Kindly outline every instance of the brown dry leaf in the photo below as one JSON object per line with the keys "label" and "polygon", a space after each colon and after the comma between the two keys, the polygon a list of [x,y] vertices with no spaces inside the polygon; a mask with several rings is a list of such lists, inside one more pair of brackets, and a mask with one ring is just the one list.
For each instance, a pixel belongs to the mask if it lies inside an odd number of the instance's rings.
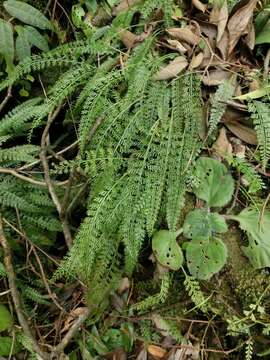
{"label": "brown dry leaf", "polygon": [[130,288],[130,282],[128,278],[126,277],[124,278],[123,278],[120,282],[119,286],[117,290],[118,293],[121,294],[123,293]]}
{"label": "brown dry leaf", "polygon": [[148,354],[149,354],[156,359],[161,359],[165,357],[167,353],[167,351],[161,347],[154,345],[149,345],[147,349]]}
{"label": "brown dry leaf", "polygon": [[231,54],[241,36],[246,33],[248,25],[252,20],[253,15],[253,11],[256,5],[257,1],[258,0],[250,0],[247,2],[243,0],[242,3],[246,4],[245,5],[240,7],[232,16],[229,20],[227,26],[229,34],[229,46],[228,53]]}
{"label": "brown dry leaf", "polygon": [[167,41],[170,46],[176,50],[181,54],[183,54],[187,52],[187,50],[178,40],[174,40],[168,39]]}
{"label": "brown dry leaf", "polygon": [[225,124],[228,129],[236,136],[243,141],[251,145],[257,145],[257,138],[255,130],[251,128],[236,122],[226,122]]}
{"label": "brown dry leaf", "polygon": [[173,60],[166,66],[159,71],[153,76],[153,80],[166,80],[171,79],[175,77],[183,70],[188,66],[188,63],[185,57],[183,56],[178,56]]}
{"label": "brown dry leaf", "polygon": [[85,312],[87,308],[85,307],[78,307],[70,312],[67,318],[64,323],[64,327],[61,329],[61,333],[68,331],[74,320],[79,316],[85,313]]}
{"label": "brown dry leaf", "polygon": [[219,42],[220,41],[225,30],[228,19],[228,10],[227,1],[225,0],[224,1],[221,7],[220,8],[218,2],[214,2],[214,5],[210,15],[210,20],[209,18],[210,23],[214,24],[216,25],[218,30],[217,37],[216,41]]}
{"label": "brown dry leaf", "polygon": [[248,33],[244,40],[245,44],[247,45],[250,50],[253,50],[255,46],[255,30],[254,25],[250,22],[249,26],[248,27]]}
{"label": "brown dry leaf", "polygon": [[206,11],[207,7],[207,5],[202,3],[200,0],[192,0],[192,2],[193,6],[204,13]]}
{"label": "brown dry leaf", "polygon": [[109,360],[125,360],[127,359],[127,355],[125,351],[121,348],[119,348],[113,351],[108,354],[106,354],[105,358]]}
{"label": "brown dry leaf", "polygon": [[203,52],[198,53],[200,54],[194,55],[193,56],[189,66],[189,70],[191,70],[195,69],[200,66],[203,60],[204,56]]}
{"label": "brown dry leaf", "polygon": [[202,76],[201,78],[204,85],[211,86],[215,86],[221,84],[224,80],[229,78],[230,77],[230,73],[228,71],[221,69],[216,69],[218,70],[209,71],[209,73]]}
{"label": "brown dry leaf", "polygon": [[126,48],[130,49],[130,48],[134,47],[135,44],[138,38],[138,36],[127,30],[126,31],[122,31],[120,35],[120,39],[126,47]]}
{"label": "brown dry leaf", "polygon": [[200,39],[200,37],[193,32],[192,31],[192,30],[187,27],[183,28],[171,28],[167,29],[168,34],[173,37],[181,41],[187,42],[188,43],[192,45],[196,45],[199,43]]}
{"label": "brown dry leaf", "polygon": [[143,348],[140,352],[136,358],[136,360],[147,360],[147,352],[145,348]]}
{"label": "brown dry leaf", "polygon": [[219,157],[223,159],[224,158],[228,155],[231,155],[232,153],[232,146],[227,137],[226,130],[224,127],[222,127],[219,133],[219,135],[217,139],[214,144],[213,143],[212,149]]}
{"label": "brown dry leaf", "polygon": [[112,14],[114,15],[118,15],[118,14],[127,10],[131,7],[142,1],[140,0],[123,0],[113,9]]}
{"label": "brown dry leaf", "polygon": [[219,42],[220,41],[225,30],[228,19],[228,10],[227,1],[225,0],[220,10],[219,14],[218,25],[217,23],[218,29],[217,42]]}
{"label": "brown dry leaf", "polygon": [[217,48],[218,48],[221,54],[222,59],[226,60],[228,56],[228,48],[229,38],[229,34],[227,30],[225,30],[221,38],[217,44]]}

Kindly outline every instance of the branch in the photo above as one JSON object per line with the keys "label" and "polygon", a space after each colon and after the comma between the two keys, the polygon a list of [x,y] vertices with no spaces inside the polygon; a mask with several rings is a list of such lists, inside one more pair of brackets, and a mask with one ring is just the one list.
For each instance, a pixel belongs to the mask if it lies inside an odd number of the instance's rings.
{"label": "branch", "polygon": [[9,99],[12,95],[11,92],[12,87],[10,87],[12,86],[8,87],[7,93],[3,101],[1,102],[0,107],[0,112],[3,110]]}
{"label": "branch", "polygon": [[87,308],[85,308],[83,312],[73,324],[67,333],[59,344],[53,349],[52,353],[55,355],[56,355],[62,352],[69,343],[75,334],[79,329],[81,326],[85,321],[89,315],[90,314],[90,310]]}
{"label": "branch", "polygon": [[[21,174],[14,169],[0,167],[0,173],[3,173],[12,175],[20,179],[28,182],[34,185],[43,186],[47,186],[46,182],[36,180],[32,178]],[[61,182],[56,182],[55,185],[60,186],[62,186],[66,184],[67,182],[66,180]]]}
{"label": "branch", "polygon": [[40,359],[49,360],[50,358],[49,354],[43,352],[39,346],[37,341],[32,333],[31,329],[22,311],[20,296],[18,290],[16,286],[16,277],[13,266],[12,261],[12,257],[10,248],[4,233],[2,219],[0,214],[0,244],[2,245],[4,254],[4,262],[8,279],[10,289],[14,305],[19,322],[25,334],[30,340],[32,344],[33,350],[42,358]]}
{"label": "branch", "polygon": [[56,193],[52,182],[49,173],[49,167],[46,155],[46,142],[50,127],[60,111],[61,107],[59,106],[54,112],[48,116],[48,120],[42,135],[41,144],[41,148],[40,157],[44,172],[44,179],[51,197],[58,212],[61,223],[62,224],[63,232],[67,246],[70,248],[72,244],[72,237],[66,216],[63,216],[62,206],[58,197]]}

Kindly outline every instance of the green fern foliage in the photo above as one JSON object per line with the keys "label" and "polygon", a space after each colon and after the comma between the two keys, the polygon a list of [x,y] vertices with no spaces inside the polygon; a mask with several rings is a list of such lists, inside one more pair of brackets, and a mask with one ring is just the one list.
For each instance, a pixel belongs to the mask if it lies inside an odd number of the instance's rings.
{"label": "green fern foliage", "polygon": [[215,130],[218,124],[221,120],[226,110],[227,105],[226,102],[231,99],[234,93],[234,87],[230,81],[226,80],[221,83],[215,93],[212,100],[211,111],[210,109],[209,125],[208,136],[211,136]]}
{"label": "green fern foliage", "polygon": [[248,109],[251,114],[252,119],[254,124],[257,135],[258,142],[261,160],[262,165],[265,170],[268,163],[270,155],[270,120],[269,122],[270,116],[270,105],[262,101],[249,101],[248,105]]}

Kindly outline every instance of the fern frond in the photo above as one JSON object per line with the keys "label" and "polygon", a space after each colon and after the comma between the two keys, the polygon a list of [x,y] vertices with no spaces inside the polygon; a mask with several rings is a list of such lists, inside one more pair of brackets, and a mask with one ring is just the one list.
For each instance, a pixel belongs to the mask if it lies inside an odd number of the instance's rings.
{"label": "fern frond", "polygon": [[270,108],[269,104],[261,101],[249,101],[248,105],[248,109],[251,114],[252,119],[254,124],[257,136],[260,154],[262,166],[265,169],[268,163],[270,155]]}
{"label": "fern frond", "polygon": [[35,160],[35,156],[37,155],[39,151],[39,147],[34,145],[20,145],[16,146],[6,149],[0,149],[0,162],[32,162]]}
{"label": "fern frond", "polygon": [[67,66],[68,67],[79,63],[79,57],[82,55],[91,53],[91,49],[88,41],[76,41],[57,47],[57,48],[42,54],[38,55],[34,55],[27,58],[18,65],[7,79],[0,83],[0,91],[9,86],[10,86],[25,75],[30,73],[34,71],[41,71],[47,68],[59,66],[63,67]]}
{"label": "fern frond", "polygon": [[159,293],[149,297],[139,303],[133,305],[132,308],[133,309],[138,311],[143,312],[149,309],[149,308],[153,308],[165,302],[168,296],[171,280],[169,272],[167,272],[162,275],[161,282],[160,292]]}
{"label": "fern frond", "polygon": [[173,123],[172,136],[172,144],[170,152],[168,171],[167,198],[166,210],[167,212],[167,221],[170,229],[175,231],[181,209],[184,204],[184,196],[186,189],[186,184],[190,176],[195,158],[200,147],[199,130],[203,115],[202,110],[200,80],[193,74],[189,74],[181,78],[175,82],[173,87],[172,108],[172,119]]}
{"label": "fern frond", "polygon": [[207,301],[200,288],[199,281],[194,278],[190,276],[186,275],[185,276],[184,284],[186,289],[188,293],[195,306],[203,312],[207,312],[208,310],[208,306]]}
{"label": "fern frond", "polygon": [[212,137],[211,136],[217,127],[217,126],[221,120],[226,110],[227,106],[226,102],[231,99],[234,94],[234,87],[230,81],[229,80],[225,80],[220,84],[213,97],[211,103],[212,103],[210,112],[209,123],[208,137]]}
{"label": "fern frond", "polygon": [[35,108],[36,110],[36,105],[40,103],[42,99],[38,97],[28,100],[12,109],[0,122],[0,136],[4,136],[10,134],[13,136],[21,136],[23,132],[26,123],[32,119],[36,115]]}
{"label": "fern frond", "polygon": [[256,170],[249,162],[244,159],[236,157],[233,158],[229,159],[228,159],[231,166],[235,167],[243,176],[246,181],[247,181],[248,191],[249,193],[253,194],[265,188],[265,185],[260,175]]}

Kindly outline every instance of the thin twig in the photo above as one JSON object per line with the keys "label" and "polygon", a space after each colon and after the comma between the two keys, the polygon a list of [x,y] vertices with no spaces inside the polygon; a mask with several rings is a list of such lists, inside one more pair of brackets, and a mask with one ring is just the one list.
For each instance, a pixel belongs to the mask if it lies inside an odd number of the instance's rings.
{"label": "thin twig", "polygon": [[[0,167],[0,173],[3,173],[12,175],[20,179],[28,182],[34,185],[43,186],[47,186],[46,182],[41,181],[33,179],[33,178],[20,174],[17,170],[9,168],[6,168]],[[66,179],[65,181],[59,182],[57,182],[53,183],[57,186],[62,186],[66,184],[67,183]]]}
{"label": "thin twig", "polygon": [[[57,152],[55,155],[60,155],[75,147],[78,143],[78,140],[77,140],[65,148]],[[37,160],[29,164],[24,165],[17,170],[21,171],[30,168],[37,164],[41,162],[41,160]],[[48,160],[54,157],[54,155],[50,155],[52,156],[48,156],[47,159]]]}
{"label": "thin twig", "polygon": [[48,190],[56,208],[58,212],[62,226],[63,230],[64,238],[69,249],[72,244],[72,237],[67,219],[63,214],[62,206],[58,197],[56,193],[52,182],[49,173],[49,167],[46,155],[46,143],[49,132],[50,127],[57,116],[62,106],[59,106],[55,111],[48,116],[48,120],[42,135],[41,144],[41,148],[40,157],[44,172],[44,178],[48,188]]}
{"label": "thin twig", "polygon": [[4,99],[3,100],[0,105],[0,113],[3,110],[7,103],[10,97],[12,96],[11,91],[12,87],[10,86],[9,85],[7,92],[7,93]]}
{"label": "thin twig", "polygon": [[50,359],[49,354],[43,352],[39,346],[37,341],[32,333],[31,329],[22,311],[20,296],[16,284],[16,277],[12,262],[12,257],[10,248],[7,240],[5,236],[3,226],[2,218],[0,215],[0,242],[3,248],[4,256],[4,262],[7,274],[10,289],[14,305],[19,322],[26,336],[31,340],[32,346],[34,350],[41,358],[45,360]]}
{"label": "thin twig", "polygon": [[72,325],[67,333],[59,344],[54,348],[52,352],[54,355],[59,354],[62,352],[69,343],[79,329],[88,317],[90,313],[90,310],[87,308],[85,308],[82,314],[80,314],[76,321],[74,321],[73,325]]}

